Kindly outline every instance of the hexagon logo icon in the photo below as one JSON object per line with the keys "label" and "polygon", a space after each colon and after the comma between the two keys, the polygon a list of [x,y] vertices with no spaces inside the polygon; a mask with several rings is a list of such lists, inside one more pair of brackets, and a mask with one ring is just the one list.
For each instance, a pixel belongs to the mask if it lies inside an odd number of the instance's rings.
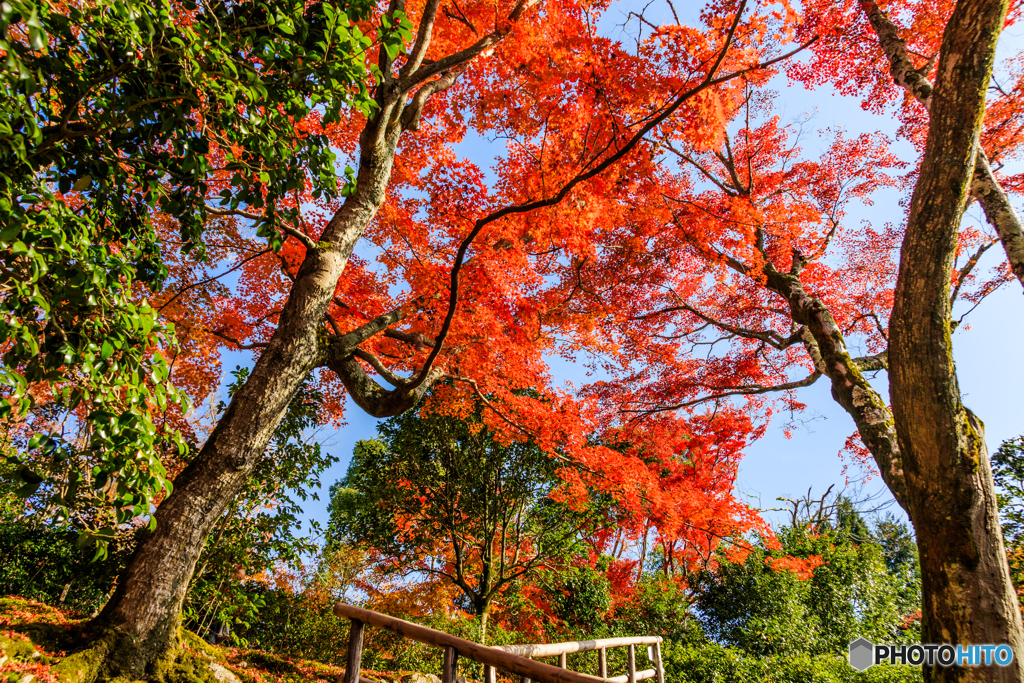
{"label": "hexagon logo icon", "polygon": [[874,665],[873,656],[874,645],[871,642],[862,637],[855,640],[849,643],[849,664],[859,671],[863,671]]}

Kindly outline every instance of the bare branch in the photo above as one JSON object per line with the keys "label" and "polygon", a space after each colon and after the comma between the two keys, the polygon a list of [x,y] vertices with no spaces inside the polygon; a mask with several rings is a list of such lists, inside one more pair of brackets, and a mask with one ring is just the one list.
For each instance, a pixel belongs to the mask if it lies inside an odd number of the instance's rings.
{"label": "bare branch", "polygon": [[243,344],[238,340],[222,332],[203,328],[204,331],[212,335],[234,344],[239,350],[248,350],[267,347],[268,343],[261,343]]}
{"label": "bare branch", "polygon": [[158,307],[157,311],[160,312],[187,291],[194,288],[210,283],[236,270],[241,267],[246,263],[259,257],[271,252],[272,250],[268,248],[260,251],[246,258],[222,273],[212,276],[200,281],[186,286],[179,290],[176,294]]}
{"label": "bare branch", "polygon": [[723,322],[711,317],[684,301],[678,305],[656,311],[632,318],[638,320],[642,320],[676,311],[686,311],[691,313],[707,323],[733,335],[745,338],[760,340],[779,350],[783,350],[803,339],[798,331],[787,338],[772,330],[765,331],[749,329]]}
{"label": "bare branch", "polygon": [[975,267],[983,254],[999,240],[995,240],[990,242],[983,244],[975,253],[971,255],[967,262],[957,271],[956,284],[950,297],[949,304],[951,309],[956,301],[963,284]]}
{"label": "bare branch", "polygon": [[[237,216],[251,220],[262,221],[267,217],[238,209],[223,209],[206,205],[205,207],[208,213],[221,216]],[[277,225],[287,234],[298,239],[308,250],[317,250],[317,244],[311,237],[294,227],[282,223]]]}
{"label": "bare branch", "polygon": [[853,358],[852,361],[860,372],[870,372],[884,370],[888,370],[888,349],[877,354],[863,357]]}
{"label": "bare branch", "polygon": [[397,388],[403,387],[407,382],[407,380],[395,374],[383,365],[379,359],[373,354],[361,348],[355,350],[353,355],[371,365],[376,372],[385,380]]}
{"label": "bare branch", "polygon": [[397,85],[399,93],[407,93],[417,86],[440,74],[447,72],[458,66],[469,62],[503,39],[526,10],[537,4],[540,0],[520,0],[508,17],[504,24],[469,47],[433,62],[423,64],[410,74],[402,76]]}
{"label": "bare branch", "polygon": [[427,0],[419,26],[416,38],[406,63],[400,71],[399,76],[402,80],[417,70],[423,61],[430,44],[440,0]]}
{"label": "bare branch", "polygon": [[424,350],[435,346],[434,342],[422,334],[405,332],[397,330],[388,329],[382,334],[386,337],[398,340],[413,346],[418,350]]}

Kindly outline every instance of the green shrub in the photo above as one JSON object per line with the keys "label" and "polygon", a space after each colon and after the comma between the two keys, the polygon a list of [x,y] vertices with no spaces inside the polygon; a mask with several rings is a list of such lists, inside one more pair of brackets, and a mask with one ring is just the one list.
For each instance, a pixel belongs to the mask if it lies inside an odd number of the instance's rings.
{"label": "green shrub", "polygon": [[922,673],[919,667],[886,664],[872,667],[862,673],[850,667],[845,657],[833,654],[810,655],[805,653],[783,654],[761,657],[746,655],[739,649],[710,643],[692,645],[667,643],[663,645],[663,658],[667,680],[673,683],[921,683]]}
{"label": "green shrub", "polygon": [[131,549],[128,543],[112,543],[105,558],[94,561],[95,548],[82,549],[77,544],[78,532],[32,525],[3,516],[0,520],[0,584],[5,592],[88,615],[101,607],[105,602],[117,576],[124,567]]}

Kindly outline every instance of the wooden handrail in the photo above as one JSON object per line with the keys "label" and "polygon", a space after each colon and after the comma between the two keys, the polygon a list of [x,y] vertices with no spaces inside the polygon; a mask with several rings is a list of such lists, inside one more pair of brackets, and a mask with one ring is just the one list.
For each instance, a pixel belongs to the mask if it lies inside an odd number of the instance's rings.
{"label": "wooden handrail", "polygon": [[[524,683],[632,683],[656,677],[659,683],[664,683],[664,673],[661,655],[661,636],[643,636],[599,639],[548,644],[512,645],[489,647],[410,622],[359,607],[338,603],[333,609],[335,616],[352,620],[346,669],[343,683],[358,683],[365,625],[384,629],[409,639],[444,649],[443,683],[455,683],[459,656],[484,664],[485,669],[485,683],[495,683],[495,669],[520,675]],[[567,669],[567,653],[599,650],[600,677],[596,677]],[[629,647],[629,671],[625,676],[607,677],[606,650],[611,647]],[[637,645],[653,645],[653,662],[656,668],[636,672],[635,649]],[[529,658],[559,655],[559,666],[555,667]]]}
{"label": "wooden handrail", "polygon": [[[465,657],[485,665],[513,673],[540,683],[603,683],[605,679],[549,665],[443,633],[426,627],[365,609],[339,603],[333,609],[336,616],[390,631],[404,637],[436,647],[453,649],[458,657]],[[353,666],[351,647],[348,662],[351,668],[346,668],[345,683],[353,683],[358,673],[350,674],[350,670],[356,670],[358,666]],[[455,665],[447,665],[448,656],[446,652],[446,672]]]}
{"label": "wooden handrail", "polygon": [[546,644],[528,644],[492,646],[496,649],[526,657],[540,657],[560,655],[564,653],[570,653],[590,651],[605,648],[622,647],[632,645],[652,645],[663,642],[662,636],[636,636],[630,637],[609,638]]}

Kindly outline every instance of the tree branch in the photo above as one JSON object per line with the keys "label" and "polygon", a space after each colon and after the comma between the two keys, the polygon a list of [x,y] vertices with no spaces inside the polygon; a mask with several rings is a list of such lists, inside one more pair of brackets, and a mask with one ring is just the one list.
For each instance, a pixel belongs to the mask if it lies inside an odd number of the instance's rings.
{"label": "tree branch", "polygon": [[248,262],[273,251],[269,248],[260,251],[242,260],[238,263],[222,273],[207,278],[198,282],[185,286],[164,303],[160,305],[157,311],[159,313],[188,290],[210,283],[236,270]]}
{"label": "tree branch", "polygon": [[734,396],[740,396],[757,395],[791,390],[813,385],[823,375],[816,370],[804,379],[771,386],[759,385],[746,385],[684,402],[671,405],[645,409],[621,409],[619,413],[634,414],[641,417],[659,413],[672,411]]}
{"label": "tree branch", "polygon": [[[236,216],[252,220],[261,221],[267,217],[238,209],[224,209],[211,206],[205,205],[207,212],[219,216]],[[296,228],[280,222],[278,226],[287,234],[298,239],[308,250],[316,250],[318,247],[316,242],[309,236]]]}
{"label": "tree branch", "polygon": [[668,313],[680,311],[688,311],[703,321],[735,336],[762,341],[779,350],[784,350],[793,344],[803,339],[798,331],[787,338],[772,330],[763,331],[749,329],[723,322],[711,317],[684,301],[678,305],[656,311],[632,318],[638,320],[642,320]]}
{"label": "tree branch", "polygon": [[642,141],[648,133],[666,120],[688,100],[709,88],[750,72],[766,68],[801,51],[818,40],[817,35],[794,50],[762,63],[715,78],[717,72],[730,48],[746,4],[744,0],[740,4],[722,47],[715,62],[701,83],[682,93],[658,115],[654,117],[643,126],[620,148],[589,170],[578,175],[564,185],[557,194],[544,199],[503,207],[476,221],[474,227],[460,245],[450,275],[450,288],[449,307],[436,341],[437,345],[428,358],[419,376],[411,382],[411,386],[416,387],[431,369],[441,350],[441,345],[449,332],[454,318],[459,298],[459,276],[469,248],[485,227],[501,218],[557,205],[579,184],[597,176],[619,161]]}
{"label": "tree branch", "polygon": [[379,359],[373,354],[363,349],[359,348],[354,351],[354,356],[368,363],[385,380],[397,388],[404,386],[407,382],[407,380],[395,374],[383,365]]}
{"label": "tree branch", "polygon": [[[978,147],[971,183],[971,194],[981,205],[988,221],[1000,237],[1012,270],[1019,282],[1024,286],[1024,229],[1019,216],[992,171],[989,160],[983,149]],[[914,69],[908,54],[905,42],[899,36],[897,28],[884,11],[872,0],[865,0],[860,4],[879,38],[879,42],[890,63],[890,71],[896,84],[901,86],[931,112],[933,86],[922,72]]]}
{"label": "tree branch", "polygon": [[203,328],[204,331],[212,335],[234,344],[239,350],[250,350],[258,348],[264,348],[268,346],[268,344],[259,342],[250,344],[244,344],[232,337],[219,331]]}

